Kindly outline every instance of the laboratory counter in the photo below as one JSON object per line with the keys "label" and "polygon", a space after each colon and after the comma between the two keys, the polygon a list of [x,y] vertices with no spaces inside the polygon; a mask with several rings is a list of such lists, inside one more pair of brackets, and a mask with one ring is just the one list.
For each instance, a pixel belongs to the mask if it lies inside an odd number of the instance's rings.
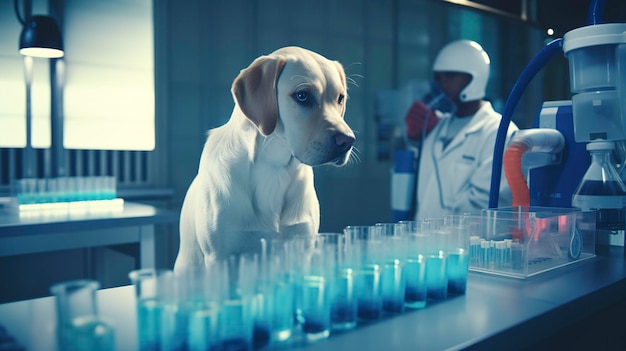
{"label": "laboratory counter", "polygon": [[[295,348],[306,350],[457,350],[461,349],[480,350],[565,349],[626,350],[626,332],[623,321],[626,310],[626,264],[623,247],[612,247],[609,253],[524,280],[470,272],[466,294],[435,303],[430,303],[423,309],[407,312],[340,334],[332,334],[328,339]],[[47,297],[0,305],[0,323],[28,350],[45,350],[49,348],[54,337],[53,327],[55,315],[54,297]],[[136,350],[136,323],[134,290],[131,285],[98,291],[99,313],[115,325],[118,350]]]}
{"label": "laboratory counter", "polygon": [[154,226],[160,224],[177,223],[179,214],[176,212],[141,203],[125,202],[122,206],[92,210],[52,211],[19,211],[7,208],[0,209],[0,257],[7,256],[102,246],[135,242],[141,245],[141,267],[154,267]]}

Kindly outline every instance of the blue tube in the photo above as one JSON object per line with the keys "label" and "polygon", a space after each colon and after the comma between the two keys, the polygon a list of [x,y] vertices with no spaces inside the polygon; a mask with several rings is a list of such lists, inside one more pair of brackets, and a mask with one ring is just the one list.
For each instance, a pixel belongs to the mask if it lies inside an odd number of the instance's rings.
{"label": "blue tube", "polygon": [[587,25],[594,25],[604,23],[603,16],[605,4],[605,0],[592,0],[588,9],[587,20]]}
{"label": "blue tube", "polygon": [[498,206],[499,192],[502,169],[503,156],[507,133],[513,112],[522,94],[533,77],[545,66],[548,61],[558,53],[562,53],[562,45],[563,39],[559,38],[552,41],[545,46],[530,62],[521,73],[507,99],[497,133],[494,151],[489,203],[489,208],[495,208]]}

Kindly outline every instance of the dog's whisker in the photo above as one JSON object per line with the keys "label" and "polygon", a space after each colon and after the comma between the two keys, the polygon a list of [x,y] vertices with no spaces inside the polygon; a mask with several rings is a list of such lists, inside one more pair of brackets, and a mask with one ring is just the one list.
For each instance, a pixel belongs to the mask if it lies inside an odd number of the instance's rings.
{"label": "dog's whisker", "polygon": [[360,153],[360,150],[354,146],[353,145],[352,151],[350,155],[347,163],[360,163],[361,161],[361,160],[358,154]]}
{"label": "dog's whisker", "polygon": [[349,63],[351,64],[346,65],[344,70],[347,71],[351,68],[352,68],[352,66],[358,65],[362,65],[362,63],[357,61],[358,62]]}
{"label": "dog's whisker", "polygon": [[346,78],[347,83],[352,84],[357,87],[359,87],[358,83],[356,81],[353,77],[363,78],[363,76],[359,74],[350,74],[352,75],[348,75]]}

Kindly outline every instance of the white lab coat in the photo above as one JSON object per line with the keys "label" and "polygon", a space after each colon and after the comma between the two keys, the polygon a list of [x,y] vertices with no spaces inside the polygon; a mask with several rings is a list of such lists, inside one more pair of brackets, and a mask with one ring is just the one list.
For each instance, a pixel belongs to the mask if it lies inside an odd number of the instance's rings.
{"label": "white lab coat", "polygon": [[[417,206],[416,219],[427,218],[443,218],[446,214],[463,213],[479,213],[481,209],[488,208],[494,146],[501,117],[487,101],[472,118],[470,122],[455,136],[446,148],[442,150],[443,145],[440,139],[447,129],[448,117],[443,117],[428,135],[423,142],[419,163],[419,173],[417,181]],[[506,180],[503,171],[500,186],[500,193],[498,207],[510,206],[512,201],[511,191]],[[507,134],[507,144],[518,127],[511,121]]]}

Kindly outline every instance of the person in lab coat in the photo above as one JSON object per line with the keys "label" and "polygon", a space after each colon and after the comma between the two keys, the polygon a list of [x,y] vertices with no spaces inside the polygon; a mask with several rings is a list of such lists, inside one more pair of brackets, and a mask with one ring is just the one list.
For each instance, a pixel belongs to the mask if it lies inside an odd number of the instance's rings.
{"label": "person in lab coat", "polygon": [[[448,214],[465,213],[478,213],[481,209],[488,208],[494,147],[501,116],[485,98],[485,90],[489,76],[490,66],[489,56],[478,43],[468,40],[458,40],[450,43],[440,50],[433,64],[434,81],[439,88],[456,106],[456,111],[450,114],[444,114],[433,111],[421,101],[414,102],[406,115],[407,136],[412,143],[419,146],[417,173],[417,197],[415,203],[415,218],[441,218]],[[511,206],[511,191],[502,172],[499,202],[499,206]],[[512,121],[507,132],[507,143],[518,128]]]}

